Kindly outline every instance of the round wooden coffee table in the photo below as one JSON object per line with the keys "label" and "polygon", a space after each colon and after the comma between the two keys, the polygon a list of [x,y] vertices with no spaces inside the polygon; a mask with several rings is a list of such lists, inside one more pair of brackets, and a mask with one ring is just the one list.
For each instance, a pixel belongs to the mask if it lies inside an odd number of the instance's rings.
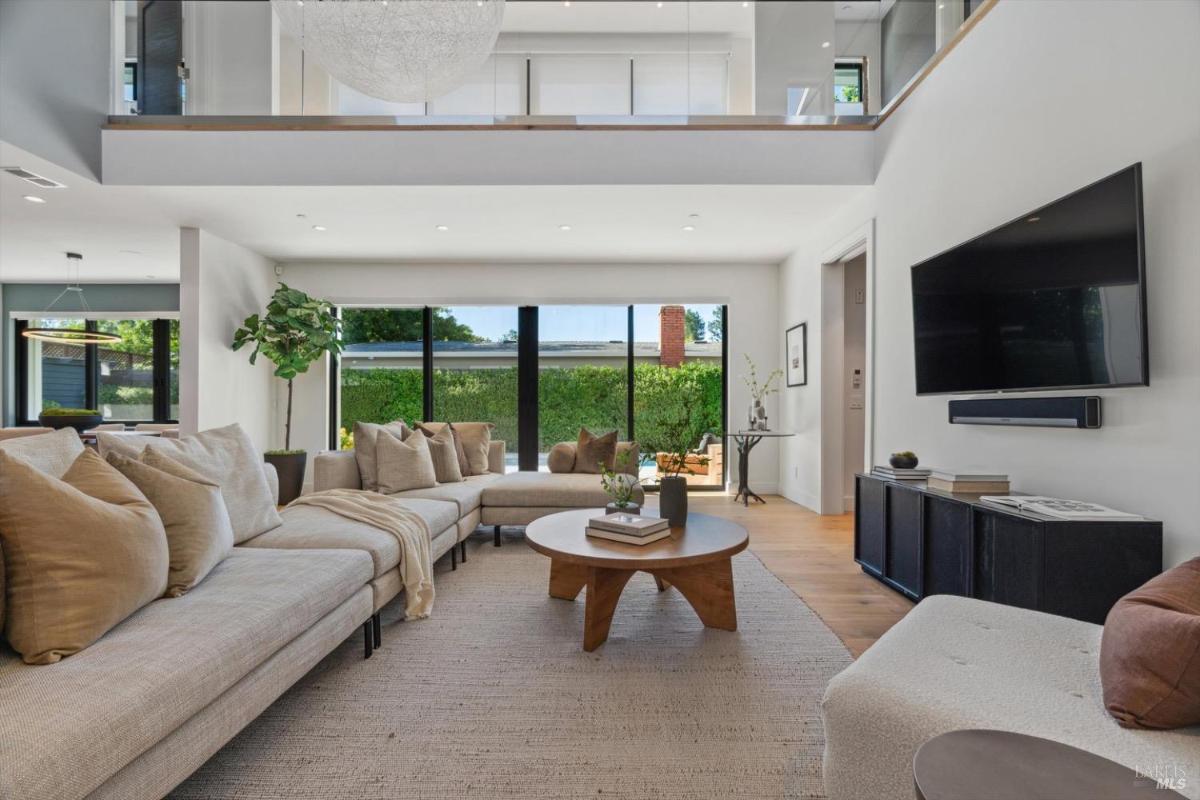
{"label": "round wooden coffee table", "polygon": [[689,513],[685,527],[672,529],[671,537],[646,545],[631,545],[589,537],[584,533],[589,519],[605,515],[603,509],[583,509],[557,513],[535,520],[526,527],[526,540],[531,548],[551,558],[549,596],[572,601],[587,587],[583,649],[590,652],[606,641],[616,606],[627,582],[637,570],[653,574],[660,592],[674,586],[687,599],[705,626],[733,631],[737,626],[731,557],[748,547],[748,535],[744,528],[727,520],[705,514]]}
{"label": "round wooden coffee table", "polygon": [[[921,746],[914,757],[913,768],[917,800],[959,800],[986,795],[989,800],[1185,800],[1166,785],[1160,788],[1153,779],[1140,776],[1133,770],[1097,755],[1062,743],[1033,736],[997,730],[978,729],[953,731],[933,738]],[[1173,776],[1163,776],[1166,784]]]}

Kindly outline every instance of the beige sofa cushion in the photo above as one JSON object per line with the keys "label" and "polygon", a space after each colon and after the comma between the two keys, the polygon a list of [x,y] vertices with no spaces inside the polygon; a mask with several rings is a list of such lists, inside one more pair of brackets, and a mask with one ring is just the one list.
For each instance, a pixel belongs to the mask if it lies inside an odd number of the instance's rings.
{"label": "beige sofa cushion", "polygon": [[140,462],[116,453],[109,453],[107,460],[136,486],[154,506],[162,520],[166,532],[170,561],[166,593],[170,597],[179,597],[200,582],[233,548],[233,531],[220,488],[216,483],[153,449],[146,449]]}
{"label": "beige sofa cushion", "polygon": [[573,471],[577,473],[598,474],[602,465],[610,469],[614,467],[618,432],[614,430],[599,436],[593,434],[585,427],[581,427],[576,447]]}
{"label": "beige sofa cushion", "polygon": [[[451,502],[457,506],[458,517],[462,517],[481,506],[483,488],[503,477],[494,473],[484,475],[472,476],[459,483],[441,484],[431,488],[414,490],[397,493],[393,497],[408,499],[416,498]],[[440,529],[430,527],[435,533]]]}
{"label": "beige sofa cushion", "polygon": [[0,661],[0,798],[79,798],[87,795],[113,774],[184,724],[250,673],[361,590],[371,578],[370,557],[354,550],[271,550],[237,547],[202,583],[182,597],[156,601],[141,609],[84,651],[49,668],[30,668],[10,656]]}
{"label": "beige sofa cushion", "polygon": [[428,439],[422,435],[411,435],[403,442],[391,435],[381,434],[376,441],[376,451],[378,474],[378,492],[388,494],[413,489],[429,488],[437,485],[436,474],[429,448]]}
{"label": "beige sofa cushion", "polygon": [[408,437],[411,431],[401,419],[385,424],[355,422],[353,431],[355,448],[354,452],[359,471],[362,488],[368,491],[376,491],[378,487],[376,450],[378,438],[381,432],[386,432],[402,441]]}
{"label": "beige sofa cushion", "polygon": [[[491,432],[495,426],[489,422],[456,422],[452,424],[455,434],[461,443],[467,459],[469,471],[463,471],[464,477],[468,475],[481,475],[489,472],[489,452],[491,441]],[[421,426],[438,433],[448,423],[432,422],[422,422]]]}
{"label": "beige sofa cushion", "polygon": [[437,433],[432,432],[426,427],[419,425],[418,430],[426,437],[435,472],[436,480],[439,484],[461,482],[464,478],[459,458],[460,452],[466,457],[461,445],[456,439],[453,425],[446,425]]}
{"label": "beige sofa cushion", "polygon": [[66,428],[51,433],[28,437],[13,438],[0,441],[0,451],[24,460],[42,472],[57,478],[62,477],[85,448],[78,434],[74,429]]}
{"label": "beige sofa cushion", "polygon": [[[540,507],[575,508],[604,507],[609,501],[601,485],[600,476],[579,473],[563,474],[554,474],[542,472],[518,472],[506,475],[484,487],[482,494],[482,502],[485,507]],[[641,504],[644,499],[644,493],[639,485],[634,492],[634,502]]]}
{"label": "beige sofa cushion", "polygon": [[229,514],[235,542],[238,543],[278,526],[281,522],[264,469],[262,456],[240,425],[236,423],[225,427],[213,429],[177,439],[169,439],[97,433],[97,441],[101,456],[113,451],[136,459],[146,448],[152,448],[219,484]]}
{"label": "beige sofa cushion", "polygon": [[89,449],[84,451],[60,480],[44,474],[23,461],[0,452],[0,535],[6,556],[7,598],[5,636],[27,664],[51,664],[84,649],[136,610],[162,595],[166,587],[169,558],[165,529],[155,509],[129,480]]}

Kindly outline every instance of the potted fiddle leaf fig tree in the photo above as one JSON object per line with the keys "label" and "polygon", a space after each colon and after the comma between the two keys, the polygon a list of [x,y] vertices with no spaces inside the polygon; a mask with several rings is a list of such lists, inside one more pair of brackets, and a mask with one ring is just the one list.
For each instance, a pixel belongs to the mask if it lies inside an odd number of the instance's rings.
{"label": "potted fiddle leaf fig tree", "polygon": [[286,504],[298,497],[303,485],[307,455],[303,449],[291,449],[291,442],[294,379],[327,353],[336,354],[341,351],[340,330],[341,323],[329,302],[312,298],[307,294],[280,283],[269,302],[264,315],[252,314],[235,333],[232,348],[236,351],[251,344],[255,347],[248,360],[254,364],[260,354],[275,365],[274,376],[287,381],[287,400],[283,449],[265,452],[265,459],[275,467],[279,475],[280,503]]}

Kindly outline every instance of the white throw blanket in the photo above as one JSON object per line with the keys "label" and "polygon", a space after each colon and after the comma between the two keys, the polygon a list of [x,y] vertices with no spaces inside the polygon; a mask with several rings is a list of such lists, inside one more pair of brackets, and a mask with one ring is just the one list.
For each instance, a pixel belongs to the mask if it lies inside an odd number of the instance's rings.
{"label": "white throw blanket", "polygon": [[435,594],[434,590],[430,531],[427,524],[418,514],[407,508],[398,500],[374,492],[348,489],[333,489],[296,498],[290,505],[307,505],[323,508],[348,519],[376,527],[395,536],[400,545],[401,555],[399,568],[407,597],[406,614],[408,619],[426,618],[430,615]]}

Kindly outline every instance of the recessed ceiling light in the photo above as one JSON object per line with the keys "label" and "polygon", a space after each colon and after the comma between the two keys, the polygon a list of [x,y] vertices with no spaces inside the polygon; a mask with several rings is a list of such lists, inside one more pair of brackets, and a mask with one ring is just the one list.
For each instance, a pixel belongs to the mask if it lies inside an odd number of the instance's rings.
{"label": "recessed ceiling light", "polygon": [[944,10],[945,6],[945,4],[938,4],[937,9],[940,10]]}
{"label": "recessed ceiling light", "polygon": [[691,225],[686,225],[682,227],[682,230],[686,232],[691,232],[695,230],[695,226]]}
{"label": "recessed ceiling light", "polygon": [[564,0],[563,4],[565,8],[566,7],[570,7],[571,3],[570,4],[570,0]]}
{"label": "recessed ceiling light", "polygon": [[572,230],[572,226],[565,224],[561,224],[563,225],[559,225],[559,230],[564,231],[568,231]]}
{"label": "recessed ceiling light", "polygon": [[318,225],[313,225],[312,228],[314,231],[323,232],[327,230],[326,226]]}
{"label": "recessed ceiling light", "polygon": [[828,41],[824,41],[821,45],[822,48],[826,48],[830,47],[831,43]]}
{"label": "recessed ceiling light", "polygon": [[663,2],[659,1],[661,2],[657,2],[657,6],[658,8],[662,8],[663,6]]}
{"label": "recessed ceiling light", "polygon": [[742,2],[742,7],[745,8],[749,7],[749,2]]}
{"label": "recessed ceiling light", "polygon": [[38,196],[32,195],[25,195],[24,198],[27,201],[37,204],[42,204],[47,203],[45,199]]}
{"label": "recessed ceiling light", "polygon": [[440,225],[435,226],[437,231],[444,232],[449,231],[449,226],[442,224],[438,224]]}
{"label": "recessed ceiling light", "polygon": [[1030,223],[1035,223],[1041,220],[1039,216],[1032,216],[1026,219],[1026,221]]}

